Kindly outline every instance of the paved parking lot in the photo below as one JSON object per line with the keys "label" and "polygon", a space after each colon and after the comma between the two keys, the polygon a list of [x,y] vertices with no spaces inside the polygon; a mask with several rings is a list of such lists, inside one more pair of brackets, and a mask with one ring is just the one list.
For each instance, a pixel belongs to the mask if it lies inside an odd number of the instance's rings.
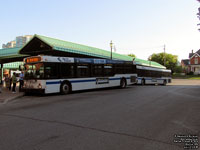
{"label": "paved parking lot", "polygon": [[78,92],[68,95],[54,95],[41,97],[37,96],[26,96],[22,98],[0,106],[0,150],[34,150],[64,150],[68,149],[73,150],[146,150],[183,150],[184,143],[174,143],[175,135],[194,135],[199,137],[200,131],[200,86],[199,81],[191,80],[173,80],[173,83],[166,86],[131,86],[125,89],[118,89],[116,88]]}

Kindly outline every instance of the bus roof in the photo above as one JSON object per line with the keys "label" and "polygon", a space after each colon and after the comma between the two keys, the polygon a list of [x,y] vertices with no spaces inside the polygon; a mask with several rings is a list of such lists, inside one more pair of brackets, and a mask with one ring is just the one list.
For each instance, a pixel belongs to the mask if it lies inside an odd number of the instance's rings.
{"label": "bus roof", "polygon": [[80,58],[68,57],[64,57],[48,56],[42,56],[38,55],[40,56],[34,56],[25,58],[24,61],[24,62],[29,63],[43,62],[47,62],[64,63],[81,63],[98,64],[122,64],[126,63],[129,64],[133,64],[133,61],[114,60],[107,59],[91,58]]}

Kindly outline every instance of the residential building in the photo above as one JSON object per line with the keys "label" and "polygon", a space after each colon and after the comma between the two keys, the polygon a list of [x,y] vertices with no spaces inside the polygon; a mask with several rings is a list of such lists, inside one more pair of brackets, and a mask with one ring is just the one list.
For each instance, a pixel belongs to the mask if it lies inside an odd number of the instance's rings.
{"label": "residential building", "polygon": [[193,53],[193,50],[192,53],[189,54],[190,64],[190,71],[193,72],[195,73],[193,74],[200,74],[200,50],[196,51],[198,52]]}
{"label": "residential building", "polygon": [[189,53],[189,59],[185,59],[181,61],[181,64],[183,68],[187,68],[186,71],[187,71],[186,73],[192,72],[196,75],[199,75],[200,73],[200,49],[194,53],[192,49],[192,51],[193,52]]}
{"label": "residential building", "polygon": [[184,74],[185,73],[189,73],[190,71],[189,65],[190,63],[189,59],[184,59],[182,60],[181,61],[181,65],[183,69]]}

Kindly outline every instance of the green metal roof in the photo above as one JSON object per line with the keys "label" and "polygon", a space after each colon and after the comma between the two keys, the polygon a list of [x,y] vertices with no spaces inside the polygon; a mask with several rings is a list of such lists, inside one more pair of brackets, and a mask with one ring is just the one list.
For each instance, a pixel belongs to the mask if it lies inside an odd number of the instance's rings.
{"label": "green metal roof", "polygon": [[17,48],[12,48],[0,49],[0,59],[13,58],[27,56],[25,55],[19,54],[19,49],[20,51],[21,47],[15,47]]}
{"label": "green metal roof", "polygon": [[[83,45],[70,42],[57,39],[44,36],[38,35],[33,36],[38,38],[44,42],[49,45],[55,50],[57,50],[67,52],[74,53],[91,56],[105,58],[110,58],[110,51],[105,50],[88,46]],[[135,57],[135,62],[142,65],[156,67],[161,68],[165,68],[165,67],[156,62],[144,60],[136,58]],[[134,58],[126,55],[119,54],[114,52],[112,54],[113,59],[120,60],[132,61],[133,59]]]}
{"label": "green metal roof", "polygon": [[3,68],[6,69],[18,69],[20,67],[18,66],[25,64],[22,62],[16,62],[12,63],[7,63],[3,64]]}

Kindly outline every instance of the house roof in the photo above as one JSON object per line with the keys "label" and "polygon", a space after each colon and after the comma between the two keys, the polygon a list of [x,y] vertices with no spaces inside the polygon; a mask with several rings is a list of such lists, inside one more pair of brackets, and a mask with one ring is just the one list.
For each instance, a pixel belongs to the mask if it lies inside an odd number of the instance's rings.
{"label": "house roof", "polygon": [[[93,57],[103,58],[110,59],[110,51],[105,50],[97,48],[84,45],[61,40],[44,36],[40,35],[34,35],[34,37],[23,47],[20,51],[21,54],[25,54],[26,49],[27,48],[30,42],[37,38],[38,39],[45,43],[49,47],[51,47],[51,51],[59,51],[76,54],[88,56]],[[165,67],[156,62],[144,60],[136,58],[135,59],[136,64],[140,64],[142,65],[149,66],[151,65],[152,67],[165,68]],[[112,54],[112,58],[116,60],[121,60],[132,61],[133,59],[134,58],[126,55],[119,54],[114,52]],[[34,45],[33,42],[32,44]]]}
{"label": "house roof", "polygon": [[189,53],[189,58],[190,58],[194,56],[196,54],[200,55],[200,49],[194,53]]}
{"label": "house roof", "polygon": [[187,65],[185,66],[189,65],[189,59],[185,59],[181,61],[185,64],[183,65]]}
{"label": "house roof", "polygon": [[196,53],[189,53],[189,58],[190,58]]}

